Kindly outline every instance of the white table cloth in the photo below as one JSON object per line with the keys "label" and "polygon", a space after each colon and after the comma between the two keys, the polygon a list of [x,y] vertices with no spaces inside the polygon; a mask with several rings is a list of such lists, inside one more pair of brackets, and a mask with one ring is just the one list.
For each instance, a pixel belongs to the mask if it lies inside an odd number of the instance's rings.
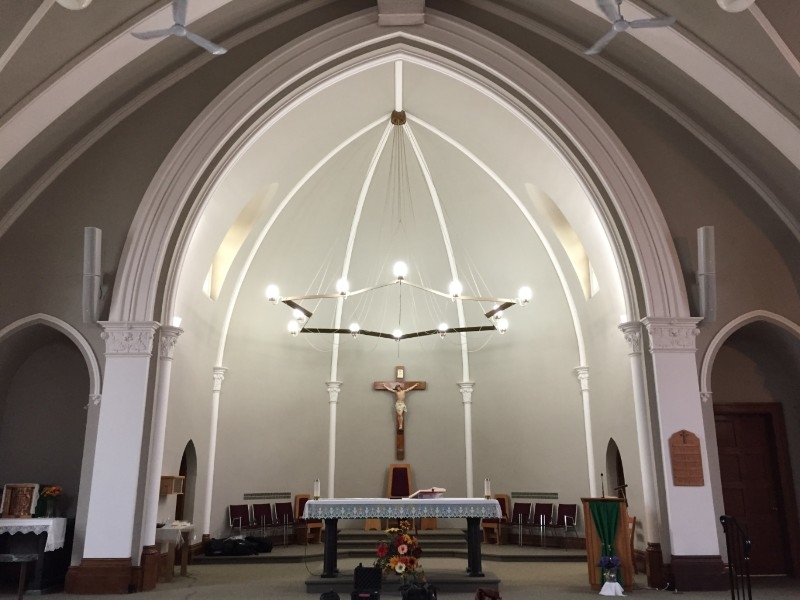
{"label": "white table cloth", "polygon": [[305,506],[303,518],[322,519],[330,518],[343,519],[387,518],[498,518],[502,516],[498,501],[494,499],[474,498],[398,499],[373,498],[345,498],[341,499],[329,499],[309,500]]}
{"label": "white table cloth", "polygon": [[20,533],[24,534],[29,533],[40,534],[46,531],[47,537],[45,548],[46,553],[63,547],[65,540],[67,518],[5,518],[0,520],[0,534],[5,533],[15,534]]}

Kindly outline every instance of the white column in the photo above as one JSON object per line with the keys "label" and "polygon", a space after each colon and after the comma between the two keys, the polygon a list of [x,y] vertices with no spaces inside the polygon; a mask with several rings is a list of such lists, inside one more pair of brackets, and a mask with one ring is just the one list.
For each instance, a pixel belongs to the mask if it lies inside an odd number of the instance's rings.
{"label": "white column", "polygon": [[656,484],[654,455],[645,381],[642,348],[641,322],[625,322],[618,325],[629,345],[629,356],[633,387],[633,395],[642,480],[644,509],[643,530],[645,541],[649,544],[659,544],[661,538],[658,520],[658,500]]}
{"label": "white column", "polygon": [[[715,512],[710,482],[708,455],[700,397],[696,359],[695,337],[698,333],[697,324],[701,319],[695,318],[670,319],[648,317],[642,320],[649,333],[658,411],[671,551],[672,556],[720,556],[717,532],[719,525]],[[700,439],[704,486],[674,486],[669,447],[669,437],[682,430],[688,430]]]}
{"label": "white column", "polygon": [[83,558],[131,558],[132,549],[145,410],[147,398],[149,370],[154,334],[159,324],[152,322],[101,322],[103,329],[102,338],[106,341],[105,368],[101,402],[99,406],[98,429],[93,462],[89,504]]}
{"label": "white column", "polygon": [[328,466],[328,490],[327,494],[329,498],[334,498],[336,454],[336,434],[337,412],[338,395],[342,386],[342,382],[336,381],[328,381],[326,384],[329,397],[329,443]]}
{"label": "white column", "polygon": [[210,529],[214,475],[218,420],[219,406],[219,401],[222,383],[227,369],[224,367],[218,366],[213,369],[212,403],[211,405],[210,426],[208,460],[207,468],[205,502],[203,509],[203,535],[210,535]]}
{"label": "white column", "polygon": [[155,546],[155,539],[161,475],[162,474],[163,458],[168,408],[169,390],[174,349],[178,338],[184,331],[180,328],[169,326],[162,326],[160,332],[158,362],[156,376],[156,385],[151,426],[150,445],[146,479],[144,517],[142,525],[142,546]]}
{"label": "white column", "polygon": [[472,430],[471,408],[472,400],[472,394],[474,387],[474,382],[468,382],[464,381],[457,384],[461,393],[464,410],[465,453],[466,485],[466,491],[467,497],[474,497],[473,453]]}
{"label": "white column", "polygon": [[587,461],[588,475],[590,490],[590,497],[598,497],[597,482],[597,478],[592,429],[589,387],[589,369],[586,365],[574,368],[574,372],[580,384],[584,418],[585,437],[587,449]]}

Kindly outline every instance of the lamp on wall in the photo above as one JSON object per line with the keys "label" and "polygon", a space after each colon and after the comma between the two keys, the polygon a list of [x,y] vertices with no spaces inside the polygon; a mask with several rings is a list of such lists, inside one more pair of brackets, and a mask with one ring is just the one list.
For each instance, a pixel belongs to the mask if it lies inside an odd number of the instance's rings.
{"label": "lamp on wall", "polygon": [[755,0],[717,0],[718,5],[727,12],[742,12],[750,8],[755,2]]}

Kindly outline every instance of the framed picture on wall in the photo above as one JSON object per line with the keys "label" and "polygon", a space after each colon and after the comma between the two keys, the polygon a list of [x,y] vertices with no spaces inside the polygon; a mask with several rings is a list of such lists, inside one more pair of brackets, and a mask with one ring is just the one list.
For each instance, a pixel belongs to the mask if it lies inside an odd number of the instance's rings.
{"label": "framed picture on wall", "polygon": [[27,483],[19,484],[7,484],[3,486],[2,507],[2,518],[28,518],[32,517],[39,495],[39,484]]}

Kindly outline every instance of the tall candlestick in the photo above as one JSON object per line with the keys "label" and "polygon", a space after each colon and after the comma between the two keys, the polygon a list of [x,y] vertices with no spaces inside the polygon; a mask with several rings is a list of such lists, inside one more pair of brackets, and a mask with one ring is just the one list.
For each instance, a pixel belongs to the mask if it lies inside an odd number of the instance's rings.
{"label": "tall candlestick", "polygon": [[321,480],[317,479],[314,482],[314,489],[313,493],[314,499],[319,499],[320,495],[320,481]]}
{"label": "tall candlestick", "polygon": [[490,480],[489,478],[485,478],[484,483],[484,496],[488,499],[491,495],[491,487]]}

